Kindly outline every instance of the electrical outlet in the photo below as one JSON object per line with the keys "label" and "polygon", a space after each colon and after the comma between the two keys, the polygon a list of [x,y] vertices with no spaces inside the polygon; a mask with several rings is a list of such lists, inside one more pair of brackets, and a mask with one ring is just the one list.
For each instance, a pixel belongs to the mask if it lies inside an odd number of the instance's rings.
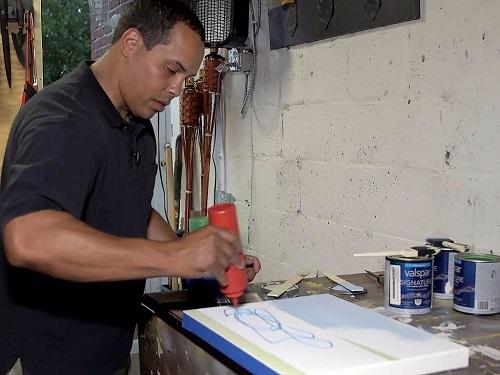
{"label": "electrical outlet", "polygon": [[250,49],[241,49],[233,48],[228,51],[227,60],[227,65],[230,72],[248,72],[252,70],[253,62],[253,51]]}

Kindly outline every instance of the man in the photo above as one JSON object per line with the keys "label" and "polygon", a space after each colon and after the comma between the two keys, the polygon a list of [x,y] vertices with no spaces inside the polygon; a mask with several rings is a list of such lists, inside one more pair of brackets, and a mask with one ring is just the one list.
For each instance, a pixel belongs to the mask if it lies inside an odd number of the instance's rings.
{"label": "man", "polygon": [[[225,270],[231,263],[244,268],[238,254],[240,247],[239,240],[229,232],[209,226],[178,241],[166,222],[150,206],[156,169],[154,133],[149,119],[168,105],[173,97],[178,96],[184,79],[196,73],[202,59],[204,34],[202,25],[186,6],[176,0],[137,0],[123,16],[116,29],[111,49],[95,64],[84,64],[64,78],[44,89],[27,103],[15,120],[6,151],[1,183],[0,218],[2,240],[0,262],[0,373],[6,373],[18,357],[26,374],[112,374],[126,366],[145,278],[170,275],[191,278],[211,273],[222,285],[226,285]],[[257,258],[247,257],[248,280],[252,279],[261,267]]]}

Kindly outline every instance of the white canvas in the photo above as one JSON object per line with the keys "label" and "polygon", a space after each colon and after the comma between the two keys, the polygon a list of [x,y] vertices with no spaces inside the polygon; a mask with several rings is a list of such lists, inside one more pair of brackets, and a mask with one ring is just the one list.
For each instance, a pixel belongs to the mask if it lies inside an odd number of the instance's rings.
{"label": "white canvas", "polygon": [[[468,349],[441,337],[437,337],[424,331],[389,318],[341,299],[326,294],[278,300],[249,303],[236,308],[225,306],[184,311],[183,326],[212,344],[251,371],[256,363],[263,364],[271,373],[336,374],[386,374],[390,371],[407,374],[422,374],[464,367],[468,366]],[[234,355],[236,348],[240,349],[245,353]]]}

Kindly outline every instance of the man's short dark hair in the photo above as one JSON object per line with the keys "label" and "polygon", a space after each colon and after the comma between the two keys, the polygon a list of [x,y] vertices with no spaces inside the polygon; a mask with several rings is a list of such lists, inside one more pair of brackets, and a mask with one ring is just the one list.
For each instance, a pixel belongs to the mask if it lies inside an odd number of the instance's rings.
{"label": "man's short dark hair", "polygon": [[204,28],[201,22],[188,6],[183,2],[179,0],[135,0],[121,17],[114,32],[112,43],[116,42],[120,39],[124,32],[130,28],[135,28],[139,30],[143,37],[145,46],[148,51],[158,44],[167,44],[170,31],[175,24],[182,21],[200,36],[202,42],[205,42],[205,35]]}

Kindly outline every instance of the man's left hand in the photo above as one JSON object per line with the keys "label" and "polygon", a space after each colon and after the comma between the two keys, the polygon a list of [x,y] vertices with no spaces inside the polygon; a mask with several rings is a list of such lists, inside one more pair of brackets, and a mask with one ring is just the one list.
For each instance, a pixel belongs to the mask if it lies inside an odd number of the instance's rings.
{"label": "man's left hand", "polygon": [[257,257],[249,255],[244,255],[245,261],[245,266],[246,266],[245,270],[248,282],[251,282],[254,278],[256,274],[260,271],[261,267],[260,261]]}

